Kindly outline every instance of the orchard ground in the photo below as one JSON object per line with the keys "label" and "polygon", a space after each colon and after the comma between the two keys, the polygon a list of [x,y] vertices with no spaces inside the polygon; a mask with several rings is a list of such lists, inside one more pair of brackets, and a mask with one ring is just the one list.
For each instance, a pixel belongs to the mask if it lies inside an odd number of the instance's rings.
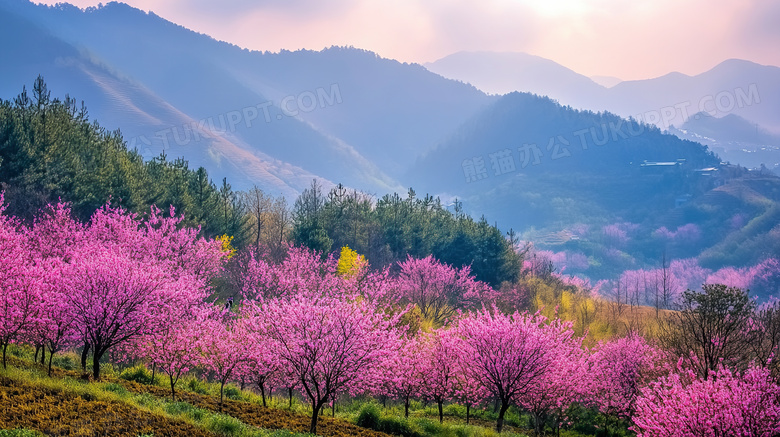
{"label": "orchard ground", "polygon": [[[311,407],[296,394],[290,399],[281,391],[268,398],[269,407],[263,407],[258,391],[229,384],[226,390],[226,408],[223,414],[218,413],[219,385],[194,375],[186,375],[179,391],[180,401],[172,402],[165,381],[158,374],[152,382],[152,372],[142,365],[128,367],[103,363],[104,372],[101,381],[95,381],[77,371],[79,356],[74,350],[55,356],[52,376],[47,376],[47,367],[32,361],[34,351],[30,348],[11,346],[9,353],[9,368],[0,372],[0,428],[0,437],[36,437],[44,435],[76,435],[83,436],[104,435],[140,437],[157,435],[176,436],[307,437]],[[319,435],[379,437],[390,435],[414,436],[493,437],[498,436],[494,429],[496,414],[489,405],[470,411],[470,424],[466,424],[466,407],[456,404],[447,404],[444,408],[444,423],[440,425],[435,404],[416,401],[410,403],[409,419],[404,419],[403,404],[366,398],[344,400],[335,405],[335,418],[331,418],[333,409],[322,413]],[[507,437],[533,436],[531,417],[522,414],[513,408],[507,415],[507,428],[499,435]],[[561,435],[574,437],[596,435],[599,419],[595,413],[587,414],[583,409],[583,416],[594,423],[583,423],[579,431],[564,430]],[[388,434],[356,426],[356,422],[386,428]]]}

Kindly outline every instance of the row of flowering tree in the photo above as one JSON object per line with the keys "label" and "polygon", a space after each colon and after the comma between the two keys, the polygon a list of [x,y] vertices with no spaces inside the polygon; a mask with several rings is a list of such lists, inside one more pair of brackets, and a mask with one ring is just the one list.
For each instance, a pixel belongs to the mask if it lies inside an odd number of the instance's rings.
{"label": "row of flowering tree", "polygon": [[167,215],[153,207],[145,217],[107,206],[95,212],[90,221],[82,224],[72,219],[67,204],[57,204],[43,211],[29,227],[3,214],[0,206],[0,252],[2,267],[0,271],[0,339],[5,367],[7,346],[13,342],[27,342],[49,351],[49,369],[53,354],[67,347],[81,346],[85,355],[90,350],[93,356],[93,377],[100,378],[100,362],[109,350],[126,347],[141,339],[162,340],[183,310],[203,306],[209,293],[208,279],[220,269],[224,255],[218,242],[197,238],[198,230],[181,226],[182,218],[171,209]]}
{"label": "row of flowering tree", "polygon": [[[696,372],[696,352],[676,367],[671,365],[683,351],[666,352],[637,334],[585,348],[572,323],[527,312],[501,313],[504,296],[472,277],[468,268],[454,268],[430,258],[405,260],[392,276],[388,270],[371,271],[361,258],[345,262],[300,248],[290,248],[282,261],[273,262],[251,253],[240,260],[241,270],[233,281],[240,292],[234,305],[216,305],[211,298],[211,280],[220,272],[226,255],[220,241],[197,238],[198,230],[182,227],[182,217],[153,208],[143,216],[107,206],[98,210],[87,224],[72,220],[66,204],[51,206],[28,226],[0,213],[0,342],[5,366],[7,348],[12,342],[39,345],[49,351],[49,367],[54,353],[71,346],[93,354],[93,378],[100,379],[100,362],[110,350],[116,358],[143,360],[166,375],[173,400],[180,377],[198,367],[220,384],[220,408],[225,384],[237,380],[254,382],[263,396],[274,387],[298,391],[311,404],[311,433],[316,433],[320,410],[340,396],[367,394],[390,397],[404,403],[407,416],[411,398],[435,402],[442,421],[444,403],[457,402],[470,407],[497,402],[496,430],[502,431],[507,410],[513,405],[532,414],[538,434],[549,424],[556,428],[567,422],[567,407],[578,404],[600,410],[605,416],[630,421],[642,436],[673,435],[675,427],[695,416],[708,391],[719,390],[718,402],[731,403],[708,429],[728,429],[739,414],[747,436],[774,435],[780,403],[770,364],[780,342],[779,303],[766,304],[752,317],[745,316],[744,325],[750,336],[763,339],[760,358],[751,369],[712,368],[712,372]],[[423,330],[408,317],[413,308],[439,328]],[[682,409],[678,416],[654,414],[670,405]],[[700,318],[704,307],[700,304],[681,314]],[[732,340],[719,337],[717,346]]]}
{"label": "row of flowering tree", "polygon": [[407,417],[410,399],[417,398],[436,402],[442,420],[442,403],[459,402],[467,406],[467,422],[469,407],[494,400],[498,402],[497,431],[503,430],[505,415],[510,406],[516,406],[533,414],[537,434],[543,432],[546,422],[559,427],[565,420],[568,407],[576,403],[593,407],[612,416],[630,418],[641,387],[655,376],[665,357],[661,352],[638,335],[600,344],[590,351],[582,346],[582,338],[575,336],[571,322],[547,319],[539,314],[517,313],[507,315],[494,310],[486,309],[463,315],[449,327],[405,338],[383,364],[382,383],[375,394],[388,396],[404,403]]}

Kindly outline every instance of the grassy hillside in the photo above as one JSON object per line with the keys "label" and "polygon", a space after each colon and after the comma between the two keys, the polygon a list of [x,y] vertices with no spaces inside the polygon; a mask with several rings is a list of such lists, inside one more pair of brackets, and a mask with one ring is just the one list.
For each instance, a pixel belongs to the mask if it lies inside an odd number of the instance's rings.
{"label": "grassy hillside", "polygon": [[[221,413],[218,401],[218,385],[209,383],[194,375],[187,376],[177,391],[177,402],[171,401],[164,379],[158,376],[152,381],[150,372],[142,366],[124,368],[105,364],[107,372],[101,381],[91,381],[74,369],[79,358],[71,352],[56,357],[52,377],[46,376],[46,368],[32,362],[32,350],[12,346],[8,369],[0,369],[0,437],[77,436],[118,436],[137,437],[160,436],[202,437],[223,436],[250,437],[305,437],[309,425],[308,406],[295,397],[290,400],[283,392],[269,398],[269,407],[263,407],[259,396],[248,388],[243,390],[232,384],[228,386]],[[359,398],[339,401],[335,409],[335,417],[330,417],[332,412],[329,407],[320,419],[318,435],[330,437],[354,436],[365,437],[386,437],[393,435],[408,437],[498,437],[494,430],[496,413],[488,406],[472,409],[466,424],[466,407],[456,404],[445,405],[444,422],[439,424],[436,405],[412,400],[409,419],[403,418],[403,405]],[[596,435],[599,419],[592,411],[571,411],[571,417],[580,424],[560,434],[571,437]],[[531,417],[512,408],[507,415],[507,426],[500,436],[507,437],[521,437],[531,435]],[[368,428],[381,429],[387,432],[374,431]]]}
{"label": "grassy hillside", "polygon": [[[15,349],[8,369],[0,371],[0,429],[24,428],[55,436],[64,435],[90,436],[97,435],[130,436],[152,435],[205,437],[210,436],[259,436],[290,437],[303,436],[302,431],[308,429],[310,417],[297,412],[265,407],[257,403],[257,396],[232,386],[228,389],[228,395],[234,399],[226,399],[220,414],[217,396],[210,393],[210,386],[192,377],[176,402],[170,401],[170,394],[164,387],[153,384],[143,384],[129,379],[138,378],[138,368],[127,372],[109,372],[99,383],[83,378],[77,371],[55,368],[52,378],[47,378],[45,369],[29,360],[29,350]],[[383,434],[361,428],[341,419],[321,418],[320,435],[333,437],[344,436],[382,437]],[[58,359],[61,364],[72,367],[75,357],[64,356]]]}

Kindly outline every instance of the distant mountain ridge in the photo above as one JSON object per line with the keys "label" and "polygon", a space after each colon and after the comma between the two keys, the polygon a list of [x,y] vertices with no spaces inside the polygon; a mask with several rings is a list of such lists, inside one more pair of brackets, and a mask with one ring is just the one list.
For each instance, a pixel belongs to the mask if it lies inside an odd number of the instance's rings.
{"label": "distant mountain ridge", "polygon": [[589,78],[546,58],[519,52],[504,52],[500,53],[479,51],[477,52],[458,52],[425,65],[429,70],[446,77],[469,83],[486,92],[503,95],[516,91],[533,93],[550,97],[562,103],[582,108],[607,89]]}
{"label": "distant mountain ridge", "polygon": [[[216,180],[230,175],[237,188],[247,188],[256,182],[273,191],[298,192],[304,187],[297,181],[319,177],[376,193],[404,189],[398,178],[413,163],[413,157],[428,150],[435,142],[493,99],[475,88],[434,74],[418,66],[385,59],[365,50],[334,48],[317,52],[307,51],[271,53],[251,52],[191,31],[156,16],[119,3],[83,10],[69,5],[37,6],[22,0],[10,0],[0,5],[0,14],[8,20],[26,23],[29,33],[46,33],[62,47],[69,47],[69,54],[51,53],[46,64],[27,63],[4,77],[0,97],[11,98],[42,72],[56,94],[67,92],[90,103],[92,114],[109,128],[120,127],[132,145],[155,156],[168,144],[170,156],[184,156],[194,165],[208,163]],[[56,64],[64,58],[98,66],[113,79],[100,81],[95,75],[72,76],[60,86]],[[228,154],[194,141],[195,131],[205,127]],[[257,167],[275,167],[277,181],[256,180]],[[24,52],[45,52],[49,47],[19,44]],[[121,108],[135,108],[132,118]],[[126,84],[120,91],[111,87]]]}
{"label": "distant mountain ridge", "polygon": [[[624,81],[614,78],[605,78],[595,81],[552,61],[523,53],[459,52],[426,65],[431,71],[472,84],[488,92],[507,93],[513,91],[529,92],[554,98],[565,105],[596,111],[607,110],[624,117],[634,117],[666,129],[680,126],[695,114],[704,111],[719,118],[733,113],[775,134],[780,132],[780,67],[760,65],[746,60],[730,59],[722,62],[706,72],[691,76],[676,71],[654,79]],[[603,80],[609,87],[596,83]]]}

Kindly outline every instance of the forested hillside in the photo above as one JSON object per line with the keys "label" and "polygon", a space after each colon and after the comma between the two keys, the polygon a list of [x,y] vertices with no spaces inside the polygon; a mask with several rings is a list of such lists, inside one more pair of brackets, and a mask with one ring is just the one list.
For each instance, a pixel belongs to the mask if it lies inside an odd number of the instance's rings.
{"label": "forested hillside", "polygon": [[515,279],[519,259],[501,232],[484,220],[476,221],[457,210],[452,214],[437,200],[428,195],[419,197],[411,190],[403,196],[389,194],[377,199],[367,194],[339,186],[327,191],[316,181],[294,203],[264,192],[257,187],[243,192],[233,190],[227,178],[215,185],[204,168],[190,169],[185,159],[163,155],[145,162],[136,150],[128,150],[119,131],[110,132],[90,120],[86,106],[67,96],[63,99],[52,97],[43,79],[39,76],[29,93],[25,90],[12,101],[3,101],[0,110],[0,176],[11,214],[29,221],[43,206],[60,200],[70,202],[77,217],[86,218],[105,203],[145,213],[152,204],[165,209],[171,206],[186,218],[186,225],[201,226],[202,235],[209,237],[228,235],[236,248],[252,247],[277,253],[288,240],[328,254],[348,245],[368,257],[377,268],[411,256],[424,257],[431,254],[448,263],[458,266],[471,265],[476,276],[496,286]]}

